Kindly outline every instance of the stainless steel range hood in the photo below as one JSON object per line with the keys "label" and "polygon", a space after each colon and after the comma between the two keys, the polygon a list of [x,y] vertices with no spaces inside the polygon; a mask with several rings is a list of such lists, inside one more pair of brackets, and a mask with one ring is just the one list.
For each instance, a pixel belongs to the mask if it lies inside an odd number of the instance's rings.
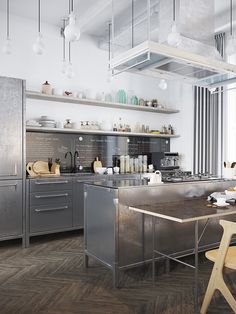
{"label": "stainless steel range hood", "polygon": [[202,56],[183,50],[166,45],[151,41],[146,41],[139,45],[112,59],[110,64],[115,74],[127,71],[155,77],[181,81],[194,85],[211,88],[236,82],[236,66],[225,62]]}

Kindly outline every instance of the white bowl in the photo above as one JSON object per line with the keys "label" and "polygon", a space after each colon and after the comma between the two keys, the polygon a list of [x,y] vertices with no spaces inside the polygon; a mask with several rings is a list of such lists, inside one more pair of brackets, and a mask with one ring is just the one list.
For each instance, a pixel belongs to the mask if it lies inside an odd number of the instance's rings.
{"label": "white bowl", "polygon": [[107,170],[107,168],[105,167],[98,167],[95,169],[95,173],[100,174],[104,174]]}

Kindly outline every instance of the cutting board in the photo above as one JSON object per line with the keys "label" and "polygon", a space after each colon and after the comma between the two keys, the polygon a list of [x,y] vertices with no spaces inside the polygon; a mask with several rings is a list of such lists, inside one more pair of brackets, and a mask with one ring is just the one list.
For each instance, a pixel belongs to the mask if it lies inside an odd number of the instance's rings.
{"label": "cutting board", "polygon": [[98,168],[102,167],[102,163],[97,156],[95,160],[93,163],[93,171],[96,172],[96,168]]}
{"label": "cutting board", "polygon": [[39,161],[34,162],[32,166],[34,172],[39,175],[42,174],[50,174],[49,168],[48,166],[48,162],[42,161],[39,160]]}
{"label": "cutting board", "polygon": [[30,176],[37,176],[37,174],[33,171],[33,167],[32,167],[34,163],[32,162],[28,162],[26,168],[27,171]]}

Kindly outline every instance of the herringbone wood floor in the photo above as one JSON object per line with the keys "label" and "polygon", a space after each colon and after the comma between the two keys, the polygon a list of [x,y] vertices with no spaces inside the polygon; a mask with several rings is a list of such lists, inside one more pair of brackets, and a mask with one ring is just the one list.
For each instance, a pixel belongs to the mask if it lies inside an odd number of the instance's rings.
{"label": "herringbone wood floor", "polygon": [[[120,289],[112,289],[111,271],[91,261],[89,270],[84,269],[82,252],[83,248],[83,234],[68,233],[61,235],[53,235],[33,240],[30,248],[22,249],[19,243],[5,242],[0,244],[0,314],[45,314],[68,314],[73,313],[94,314],[193,314],[193,273],[191,269],[174,266],[169,276],[164,274],[159,276],[155,287],[152,286],[150,279],[150,269],[145,268],[126,271],[122,276],[124,287]],[[209,309],[209,314],[217,313],[228,314],[233,313],[222,297],[217,293]],[[200,279],[201,301],[207,284],[212,265],[211,263],[203,261],[200,268]],[[235,290],[236,275],[230,273],[226,275],[229,283]]]}

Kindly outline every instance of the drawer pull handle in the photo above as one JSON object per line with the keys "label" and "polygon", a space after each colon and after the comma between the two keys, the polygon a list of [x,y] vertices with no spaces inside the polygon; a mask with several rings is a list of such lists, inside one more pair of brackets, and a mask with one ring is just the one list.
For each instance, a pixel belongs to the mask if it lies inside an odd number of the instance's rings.
{"label": "drawer pull handle", "polygon": [[58,194],[44,195],[35,195],[35,198],[39,199],[46,198],[61,197],[67,196],[70,194],[66,193],[62,193],[64,194]]}
{"label": "drawer pull handle", "polygon": [[0,188],[3,187],[16,187],[17,185],[17,183],[13,184],[4,184],[2,185],[1,183]]}
{"label": "drawer pull handle", "polygon": [[35,212],[41,212],[54,211],[59,210],[68,209],[68,206],[63,206],[59,207],[55,207],[43,209],[37,209],[36,207]]}
{"label": "drawer pull handle", "polygon": [[41,185],[56,184],[66,184],[70,181],[64,180],[66,181],[56,181],[50,182],[52,181],[46,181],[42,182],[38,181],[35,182],[36,185]]}

